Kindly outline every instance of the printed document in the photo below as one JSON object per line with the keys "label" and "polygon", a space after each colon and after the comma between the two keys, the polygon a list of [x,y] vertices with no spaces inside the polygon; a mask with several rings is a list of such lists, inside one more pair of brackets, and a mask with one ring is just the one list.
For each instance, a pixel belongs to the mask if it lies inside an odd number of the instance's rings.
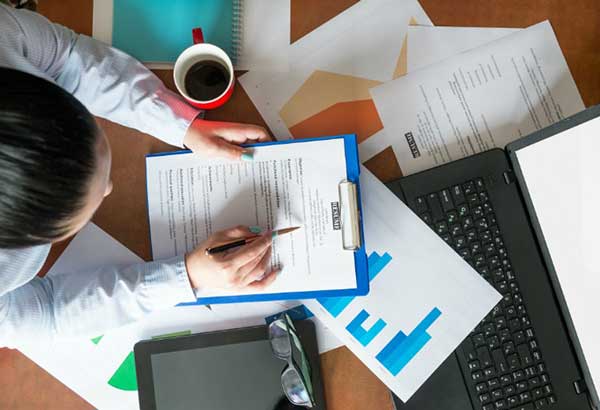
{"label": "printed document", "polygon": [[360,178],[362,194],[366,244],[368,253],[370,292],[367,296],[352,298],[322,298],[304,301],[305,305],[376,375],[403,401],[407,401],[497,303],[501,297],[477,272],[449,247],[391,192],[367,170],[363,166]]}
{"label": "printed document", "polygon": [[383,146],[392,146],[404,175],[420,171],[496,147],[503,147],[509,142],[554,123],[583,109],[583,103],[550,24],[546,21],[504,37],[478,48],[463,53],[371,89],[377,110],[385,128],[385,141],[379,142]]}
{"label": "printed document", "polygon": [[[300,226],[299,230],[273,239],[272,268],[281,267],[282,271],[276,281],[261,293],[275,293],[356,288],[356,272],[353,252],[344,250],[342,244],[342,233],[339,218],[339,183],[346,179],[347,173],[343,138],[292,144],[279,144],[255,147],[253,161],[205,160],[191,153],[147,157],[148,206],[153,255],[154,259],[166,258],[192,251],[213,233],[238,225],[257,226],[271,230]],[[202,291],[200,296],[224,296],[232,291]]]}

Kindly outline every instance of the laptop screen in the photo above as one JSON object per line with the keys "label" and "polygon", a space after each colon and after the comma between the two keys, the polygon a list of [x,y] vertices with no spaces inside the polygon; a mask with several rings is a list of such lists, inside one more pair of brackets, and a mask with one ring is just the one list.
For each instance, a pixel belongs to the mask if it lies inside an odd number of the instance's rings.
{"label": "laptop screen", "polygon": [[561,289],[596,391],[600,388],[600,116],[515,151],[515,155],[522,174],[523,189],[534,210],[542,237],[541,242],[545,242],[547,252],[556,273],[556,277]]}

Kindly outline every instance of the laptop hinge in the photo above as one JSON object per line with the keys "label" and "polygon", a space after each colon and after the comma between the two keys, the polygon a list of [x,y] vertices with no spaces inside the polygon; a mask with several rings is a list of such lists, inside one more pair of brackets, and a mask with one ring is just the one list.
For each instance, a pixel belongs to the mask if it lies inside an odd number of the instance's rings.
{"label": "laptop hinge", "polygon": [[573,383],[576,393],[579,394],[585,393],[588,391],[586,383],[584,380],[578,380],[574,382]]}
{"label": "laptop hinge", "polygon": [[507,185],[511,184],[515,182],[515,176],[512,170],[508,170],[504,172],[503,175],[504,180]]}

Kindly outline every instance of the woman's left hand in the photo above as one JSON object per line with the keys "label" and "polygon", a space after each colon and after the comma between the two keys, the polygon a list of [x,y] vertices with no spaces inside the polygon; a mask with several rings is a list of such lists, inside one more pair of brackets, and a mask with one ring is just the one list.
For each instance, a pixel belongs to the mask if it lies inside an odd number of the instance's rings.
{"label": "woman's left hand", "polygon": [[248,160],[252,160],[252,150],[246,150],[238,145],[268,141],[272,140],[267,131],[262,127],[255,125],[225,122],[211,121],[196,119],[191,124],[184,138],[184,145],[196,153],[205,157],[218,157],[238,160],[243,159]]}

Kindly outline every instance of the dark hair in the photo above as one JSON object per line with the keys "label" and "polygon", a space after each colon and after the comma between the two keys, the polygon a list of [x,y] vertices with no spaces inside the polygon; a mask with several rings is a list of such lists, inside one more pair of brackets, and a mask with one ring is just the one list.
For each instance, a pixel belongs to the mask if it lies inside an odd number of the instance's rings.
{"label": "dark hair", "polygon": [[57,85],[35,76],[12,69],[0,68],[0,248],[19,248],[53,242],[68,232],[70,221],[83,207],[89,188],[89,183],[96,170],[96,148],[99,132],[93,117],[79,101]]}

